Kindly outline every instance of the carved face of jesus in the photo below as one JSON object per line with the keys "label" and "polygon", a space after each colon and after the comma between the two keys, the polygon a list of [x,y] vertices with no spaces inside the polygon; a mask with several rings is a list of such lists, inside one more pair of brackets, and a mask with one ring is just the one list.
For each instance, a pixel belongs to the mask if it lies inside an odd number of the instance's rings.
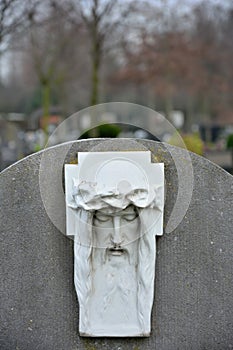
{"label": "carved face of jesus", "polygon": [[116,261],[116,259],[120,260],[128,256],[129,256],[130,260],[132,256],[135,255],[135,242],[136,242],[140,232],[140,223],[137,210],[132,204],[123,210],[118,209],[110,208],[98,210],[95,212],[93,222],[94,226],[95,238],[95,243],[97,247],[104,248],[104,254],[108,256],[109,260]]}

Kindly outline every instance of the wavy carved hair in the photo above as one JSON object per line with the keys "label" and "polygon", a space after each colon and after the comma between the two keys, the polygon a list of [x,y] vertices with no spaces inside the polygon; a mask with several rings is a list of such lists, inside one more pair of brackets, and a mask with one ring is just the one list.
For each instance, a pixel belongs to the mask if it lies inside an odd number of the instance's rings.
{"label": "wavy carved hair", "polygon": [[[142,330],[142,333],[146,332],[146,324],[150,323],[148,319],[150,317],[154,294],[154,275],[155,263],[155,247],[156,241],[155,237],[156,233],[153,227],[153,220],[154,209],[136,209],[139,215],[140,223],[140,233],[138,249],[138,267],[137,296],[138,320]],[[78,297],[80,309],[80,313],[82,313],[82,324],[80,324],[80,331],[84,333],[88,327],[89,313],[88,305],[92,291],[92,263],[93,241],[93,212],[89,212],[79,208],[76,213],[77,217],[76,224],[74,244],[74,254],[75,258],[74,269],[74,277],[75,287]]]}

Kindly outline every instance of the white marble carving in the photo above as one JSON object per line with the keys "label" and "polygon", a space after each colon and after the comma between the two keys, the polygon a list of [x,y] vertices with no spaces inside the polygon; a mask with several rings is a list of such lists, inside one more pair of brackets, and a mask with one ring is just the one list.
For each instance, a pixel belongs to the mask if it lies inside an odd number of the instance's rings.
{"label": "white marble carving", "polygon": [[74,236],[74,281],[80,307],[79,327],[80,335],[102,337],[149,336],[151,329],[151,311],[153,302],[156,248],[156,240],[155,235],[163,235],[164,179],[164,168],[162,163],[151,163],[151,151],[141,152],[78,152],[78,165],[65,165],[66,208],[67,224],[67,235]]}

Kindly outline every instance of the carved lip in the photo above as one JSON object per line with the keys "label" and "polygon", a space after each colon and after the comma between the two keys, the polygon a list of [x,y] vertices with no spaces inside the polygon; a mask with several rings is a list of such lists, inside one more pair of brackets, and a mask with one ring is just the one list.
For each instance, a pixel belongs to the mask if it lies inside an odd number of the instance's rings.
{"label": "carved lip", "polygon": [[121,248],[122,247],[111,247],[113,248],[108,248],[108,252],[112,255],[116,256],[120,256],[126,252],[126,250]]}

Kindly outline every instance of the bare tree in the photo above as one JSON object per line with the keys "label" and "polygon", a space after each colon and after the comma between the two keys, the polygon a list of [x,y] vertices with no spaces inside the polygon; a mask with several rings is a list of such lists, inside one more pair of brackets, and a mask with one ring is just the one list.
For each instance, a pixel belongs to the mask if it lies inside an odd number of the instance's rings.
{"label": "bare tree", "polygon": [[[61,7],[58,2],[49,0],[43,10],[45,10],[46,16],[40,14],[40,8],[37,8],[35,12],[30,15],[29,20],[30,22],[29,33],[28,54],[32,61],[38,81],[41,87],[42,95],[43,123],[44,131],[47,133],[48,120],[49,116],[49,110],[51,106],[51,95],[54,88],[58,86],[61,88],[64,81],[70,77],[66,60],[72,55],[73,45],[72,41],[74,37],[73,26],[69,23],[67,13],[68,9],[62,3]],[[45,2],[41,5],[45,6]]]}
{"label": "bare tree", "polygon": [[126,7],[122,10],[118,0],[81,0],[79,1],[73,0],[73,6],[80,15],[86,27],[89,36],[90,42],[91,72],[91,85],[90,104],[93,105],[98,103],[99,99],[99,92],[100,70],[104,53],[107,47],[106,43],[109,42],[109,37],[113,37],[114,32],[125,17],[127,12]]}
{"label": "bare tree", "polygon": [[[198,116],[197,123],[205,118],[209,121],[215,117],[220,116],[224,110],[230,106],[230,96],[232,96],[232,64],[233,60],[232,51],[232,27],[230,23],[232,19],[230,10],[224,9],[221,5],[217,6],[208,2],[203,2],[191,8],[185,23],[179,12],[177,17],[173,14],[172,22],[167,23],[160,19],[161,12],[154,11],[157,25],[148,20],[149,25],[142,29],[141,33],[131,45],[125,45],[124,67],[116,74],[121,83],[127,81],[139,85],[147,85],[148,89],[153,92],[155,97],[165,111],[168,117],[171,110],[175,108],[183,109],[185,113],[187,122],[187,129],[191,125],[194,112]],[[145,18],[151,18],[149,13],[144,12]],[[153,14],[153,6],[150,13]]]}
{"label": "bare tree", "polygon": [[1,50],[5,50],[7,46],[7,44],[11,35],[14,34],[21,28],[25,25],[25,21],[26,17],[28,0],[23,1],[17,0],[1,0],[0,3],[0,40]]}

